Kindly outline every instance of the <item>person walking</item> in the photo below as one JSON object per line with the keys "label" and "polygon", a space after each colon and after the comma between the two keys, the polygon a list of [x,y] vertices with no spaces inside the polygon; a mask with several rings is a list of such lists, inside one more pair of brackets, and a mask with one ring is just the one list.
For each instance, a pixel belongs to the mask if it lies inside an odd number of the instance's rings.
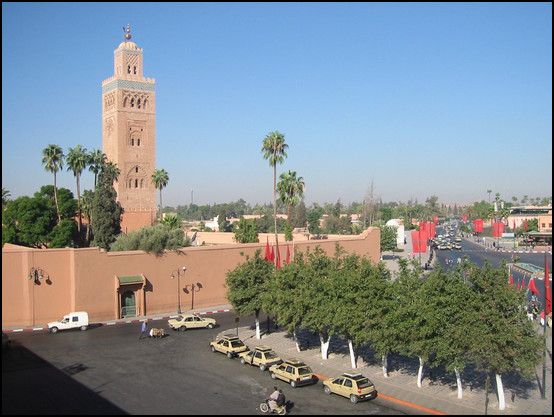
{"label": "person walking", "polygon": [[147,323],[145,319],[142,324],[141,331],[141,335],[139,337],[139,341],[147,331]]}

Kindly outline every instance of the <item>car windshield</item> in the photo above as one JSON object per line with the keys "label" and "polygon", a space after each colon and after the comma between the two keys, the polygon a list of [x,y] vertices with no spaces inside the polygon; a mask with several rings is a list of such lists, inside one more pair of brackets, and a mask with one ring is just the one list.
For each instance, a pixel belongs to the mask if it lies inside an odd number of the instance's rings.
{"label": "car windshield", "polygon": [[234,340],[232,341],[231,342],[231,346],[234,347],[240,347],[244,346],[244,343],[242,341],[238,340]]}
{"label": "car windshield", "polygon": [[357,383],[358,388],[362,389],[370,386],[373,385],[371,381],[367,378],[363,378],[356,381]]}
{"label": "car windshield", "polygon": [[303,375],[307,374],[312,373],[312,371],[310,367],[306,366],[304,367],[302,367],[298,368],[298,373],[299,375]]}
{"label": "car windshield", "polygon": [[273,352],[267,352],[265,353],[266,359],[275,359],[279,357]]}

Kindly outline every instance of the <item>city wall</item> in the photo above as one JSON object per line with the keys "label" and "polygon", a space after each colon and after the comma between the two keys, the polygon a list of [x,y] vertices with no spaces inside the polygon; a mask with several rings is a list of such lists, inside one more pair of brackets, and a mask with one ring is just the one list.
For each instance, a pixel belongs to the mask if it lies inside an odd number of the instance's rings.
{"label": "city wall", "polygon": [[[253,255],[258,248],[264,253],[270,235],[260,235],[260,243],[244,244],[227,243],[210,245],[207,234],[202,234],[202,240],[207,245],[186,247],[176,251],[168,251],[159,256],[141,251],[117,252],[107,252],[98,248],[31,249],[7,244],[2,248],[2,327],[27,326],[40,326],[60,318],[71,311],[88,311],[91,322],[101,322],[121,318],[121,298],[124,291],[131,291],[135,295],[138,316],[173,312],[177,313],[178,303],[182,311],[227,304],[225,283],[226,273],[245,261],[245,255]],[[301,240],[293,244],[297,253],[319,246],[332,256],[337,243],[349,253],[356,253],[378,263],[380,258],[380,229],[370,228],[356,236],[330,236],[321,240]],[[282,265],[286,258],[286,247],[283,236],[279,235]],[[139,282],[125,283],[125,277],[138,277]],[[191,293],[193,283],[196,291]],[[293,247],[289,241],[289,250]]]}

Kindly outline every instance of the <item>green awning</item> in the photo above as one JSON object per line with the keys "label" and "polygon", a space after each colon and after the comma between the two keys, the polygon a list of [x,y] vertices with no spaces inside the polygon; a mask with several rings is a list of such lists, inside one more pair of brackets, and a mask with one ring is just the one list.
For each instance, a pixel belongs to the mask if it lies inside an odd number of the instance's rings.
{"label": "green awning", "polygon": [[118,276],[119,283],[122,284],[141,283],[143,283],[143,279],[142,276]]}

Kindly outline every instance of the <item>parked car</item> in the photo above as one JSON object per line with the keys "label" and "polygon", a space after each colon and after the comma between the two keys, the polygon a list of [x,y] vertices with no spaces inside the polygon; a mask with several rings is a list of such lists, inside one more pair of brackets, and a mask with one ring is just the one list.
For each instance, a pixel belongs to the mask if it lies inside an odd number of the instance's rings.
{"label": "parked car", "polygon": [[212,318],[205,318],[201,317],[197,314],[186,314],[180,316],[177,318],[168,320],[168,324],[171,329],[179,331],[186,331],[187,329],[198,328],[208,328],[210,329],[216,326],[216,320]]}
{"label": "parked car", "polygon": [[239,354],[240,360],[243,365],[248,363],[253,366],[258,366],[262,372],[268,368],[273,365],[277,365],[283,363],[283,360],[268,346],[265,345],[255,346],[254,350],[250,350],[243,352]]}
{"label": "parked car", "polygon": [[47,324],[48,327],[52,333],[56,333],[60,330],[65,330],[70,329],[79,328],[83,331],[88,329],[89,323],[89,318],[87,312],[79,311],[81,312],[72,312],[64,316],[58,321],[51,322]]}
{"label": "parked car", "polygon": [[233,335],[228,334],[219,337],[214,341],[210,342],[210,345],[212,352],[220,352],[226,354],[228,358],[236,357],[240,353],[248,350],[248,348],[238,337]]}
{"label": "parked car", "polygon": [[340,376],[335,378],[331,378],[323,381],[323,388],[325,393],[329,395],[333,393],[349,398],[352,403],[356,403],[360,401],[368,400],[376,397],[378,393],[374,385],[370,379],[358,372],[352,371],[343,374]]}
{"label": "parked car", "polygon": [[318,379],[309,366],[299,359],[289,359],[278,365],[273,365],[269,368],[271,379],[280,379],[290,384],[292,388],[303,385],[313,384],[317,383]]}

